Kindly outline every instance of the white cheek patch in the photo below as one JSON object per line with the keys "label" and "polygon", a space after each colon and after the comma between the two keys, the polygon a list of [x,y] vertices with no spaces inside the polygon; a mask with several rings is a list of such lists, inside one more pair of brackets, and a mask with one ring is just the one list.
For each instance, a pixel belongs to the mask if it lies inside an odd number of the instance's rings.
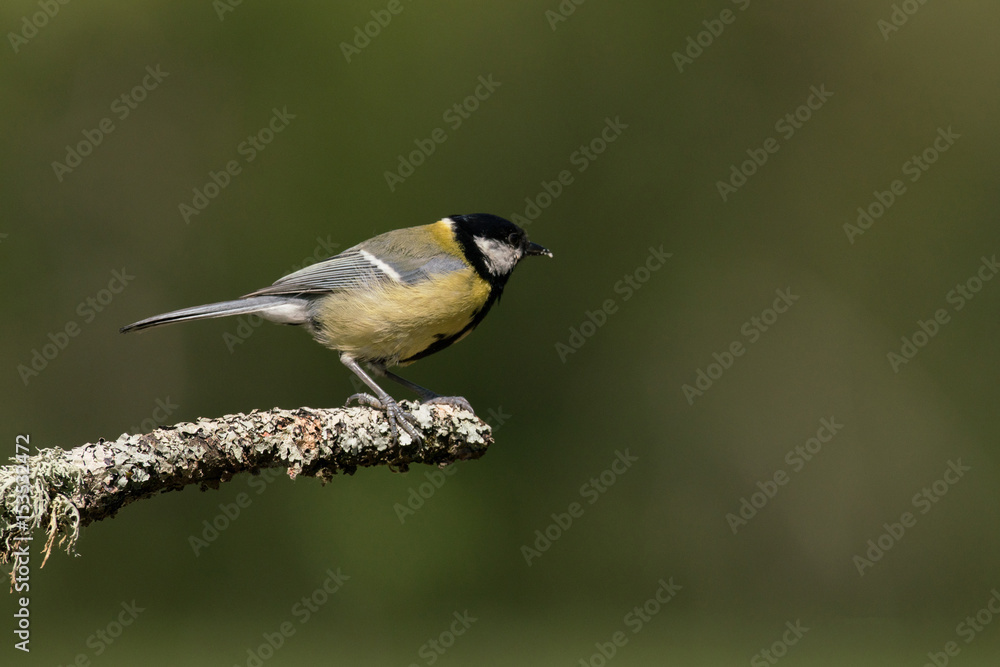
{"label": "white cheek patch", "polygon": [[396,282],[402,282],[402,279],[399,273],[390,265],[376,257],[368,251],[361,249],[360,253],[366,260],[381,271],[392,280]]}
{"label": "white cheek patch", "polygon": [[511,273],[521,257],[520,249],[491,239],[475,238],[475,243],[484,256],[487,267],[491,274],[499,276]]}

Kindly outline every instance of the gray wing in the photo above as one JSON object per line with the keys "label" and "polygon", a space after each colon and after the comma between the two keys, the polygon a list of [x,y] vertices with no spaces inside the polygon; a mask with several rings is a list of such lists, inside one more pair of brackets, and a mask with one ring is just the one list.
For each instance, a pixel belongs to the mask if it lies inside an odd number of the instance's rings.
{"label": "gray wing", "polygon": [[390,282],[413,284],[426,280],[433,275],[462,269],[466,266],[459,258],[443,254],[430,257],[409,256],[397,254],[391,257],[377,257],[361,246],[355,246],[337,255],[294,272],[279,279],[270,285],[245,296],[289,294],[322,293]]}

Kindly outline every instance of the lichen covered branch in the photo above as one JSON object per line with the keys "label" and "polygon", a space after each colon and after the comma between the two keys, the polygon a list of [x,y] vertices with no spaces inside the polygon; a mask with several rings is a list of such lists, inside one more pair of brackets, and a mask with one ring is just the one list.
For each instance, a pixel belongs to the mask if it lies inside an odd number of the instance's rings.
{"label": "lichen covered branch", "polygon": [[9,563],[19,536],[41,527],[47,532],[46,559],[56,541],[69,553],[73,554],[80,529],[93,522],[114,516],[125,504],[196,483],[203,489],[216,487],[241,472],[255,472],[263,468],[287,468],[290,477],[311,476],[327,482],[337,473],[352,474],[359,466],[385,465],[404,472],[411,463],[442,465],[481,457],[493,441],[490,427],[474,415],[447,405],[408,404],[401,406],[415,416],[425,439],[420,443],[412,442],[406,433],[393,443],[383,412],[370,408],[266,410],[183,423],[157,429],[148,434],[124,434],[114,441],[101,440],[69,450],[44,449],[24,461],[0,467],[0,563]]}

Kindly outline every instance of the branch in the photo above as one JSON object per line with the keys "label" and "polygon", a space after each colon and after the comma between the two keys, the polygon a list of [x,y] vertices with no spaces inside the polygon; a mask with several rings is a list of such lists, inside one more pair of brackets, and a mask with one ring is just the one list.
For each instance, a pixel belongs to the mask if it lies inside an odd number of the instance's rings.
{"label": "branch", "polygon": [[[411,463],[443,465],[482,456],[493,441],[490,427],[473,414],[445,405],[424,405],[404,403],[400,406],[415,416],[425,438],[422,444],[411,443],[407,434],[400,433],[400,443],[391,442],[388,423],[380,410],[362,407],[255,411],[159,428],[148,434],[122,434],[115,442],[101,440],[66,451],[58,448],[40,450],[27,460],[27,476],[23,461],[0,468],[0,563],[10,562],[20,536],[29,536],[32,529],[43,526],[47,532],[46,561],[56,539],[68,554],[73,554],[81,527],[115,515],[126,504],[192,484],[214,489],[240,472],[256,473],[263,468],[287,468],[289,477],[317,477],[325,484],[337,473],[353,474],[359,466],[386,465],[395,470],[406,471]],[[24,516],[25,494],[31,510]]]}

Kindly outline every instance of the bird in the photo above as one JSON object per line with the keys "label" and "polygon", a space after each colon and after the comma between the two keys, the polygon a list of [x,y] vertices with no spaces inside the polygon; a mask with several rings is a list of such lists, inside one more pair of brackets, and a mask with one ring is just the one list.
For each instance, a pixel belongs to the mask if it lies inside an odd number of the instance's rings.
{"label": "bird", "polygon": [[411,413],[404,411],[370,374],[392,380],[417,394],[423,404],[447,404],[475,413],[468,401],[460,396],[440,396],[389,371],[390,367],[407,365],[442,350],[465,338],[485,317],[500,297],[516,265],[527,256],[554,256],[547,248],[530,241],[524,229],[508,220],[488,213],[450,215],[430,224],[392,230],[373,237],[338,254],[279,278],[271,285],[232,300],[181,309],[147,318],[120,328],[122,334],[174,323],[228,316],[255,314],[268,321],[304,327],[317,342],[339,353],[340,362],[356,375],[373,393],[355,393],[346,400],[385,411],[393,443],[399,442],[400,428],[417,444],[424,440]]}

